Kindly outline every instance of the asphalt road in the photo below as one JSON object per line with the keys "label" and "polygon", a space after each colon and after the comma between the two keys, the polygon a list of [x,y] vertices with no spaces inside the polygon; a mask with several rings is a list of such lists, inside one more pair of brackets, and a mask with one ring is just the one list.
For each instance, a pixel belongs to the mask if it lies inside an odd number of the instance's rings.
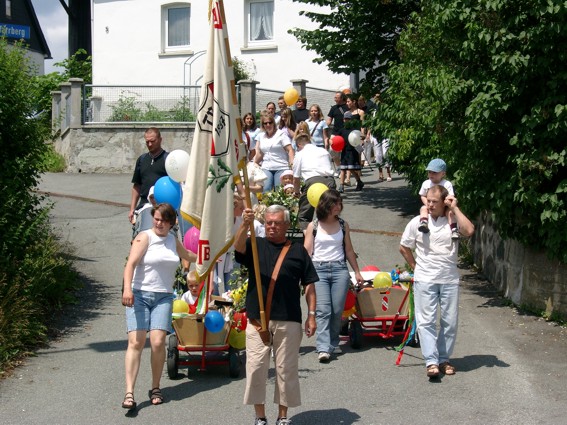
{"label": "asphalt road", "polygon": [[[54,203],[52,221],[62,239],[74,248],[75,261],[85,280],[79,304],[71,308],[60,322],[58,335],[47,348],[41,348],[9,377],[0,382],[0,424],[129,424],[133,423],[210,424],[253,424],[253,409],[242,404],[245,379],[229,379],[227,366],[211,366],[205,371],[182,369],[179,379],[170,380],[164,371],[162,386],[166,402],[160,406],[151,406],[146,393],[150,390],[149,351],[145,351],[136,389],[137,411],[132,416],[119,407],[124,395],[123,361],[126,344],[124,309],[120,303],[121,273],[128,253],[131,230],[127,218],[130,189],[130,175],[46,174],[40,186]],[[566,329],[512,309],[481,276],[470,270],[463,270],[459,332],[453,363],[458,371],[456,375],[429,382],[418,348],[407,348],[400,366],[395,366],[397,340],[366,337],[360,350],[353,350],[346,339],[342,343],[344,353],[328,364],[319,364],[314,349],[314,339],[304,338],[301,349],[300,372],[303,406],[289,410],[294,424],[527,424],[567,424],[567,336]],[[400,176],[394,176],[394,181],[378,183],[373,172],[364,173],[365,189],[360,194],[347,188],[344,216],[353,230],[352,239],[362,265],[376,265],[386,271],[403,262],[398,250],[400,235],[409,218],[418,212],[418,202],[409,192]],[[270,424],[275,423],[276,408],[271,402],[274,380],[272,371],[268,387],[268,413]]]}

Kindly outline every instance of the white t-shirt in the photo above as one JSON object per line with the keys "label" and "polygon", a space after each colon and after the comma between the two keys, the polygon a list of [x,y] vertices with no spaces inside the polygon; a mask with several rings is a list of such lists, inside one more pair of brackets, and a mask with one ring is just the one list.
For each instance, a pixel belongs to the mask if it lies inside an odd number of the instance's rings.
{"label": "white t-shirt", "polygon": [[324,130],[329,128],[325,120],[323,119],[319,121],[312,121],[310,117],[306,122],[308,125],[311,138],[313,144],[319,147],[324,147]]}
{"label": "white t-shirt", "polygon": [[135,269],[132,284],[133,289],[135,289],[152,292],[172,292],[175,279],[176,270],[180,262],[176,249],[176,240],[174,235],[170,233],[165,237],[161,237],[155,234],[153,230],[151,229],[142,232],[147,234],[149,239],[149,244],[146,252]]}
{"label": "white t-shirt", "polygon": [[343,236],[344,238],[343,231],[340,227],[337,233],[331,234],[327,234],[319,225],[317,231],[313,244],[313,250],[312,261],[316,262],[319,261],[344,261]]}
{"label": "white t-shirt", "polygon": [[193,296],[190,291],[186,291],[182,296],[181,299],[187,303],[189,305],[193,305],[198,298],[198,296]]}
{"label": "white t-shirt", "polygon": [[263,154],[262,168],[271,171],[289,169],[289,157],[285,147],[291,145],[291,140],[287,133],[287,131],[277,130],[275,134],[270,138],[268,138],[265,132],[257,139],[256,149],[260,149]]}
{"label": "white t-shirt", "polygon": [[457,267],[458,259],[458,242],[451,239],[451,230],[446,216],[438,217],[436,221],[429,214],[429,233],[425,233],[418,231],[420,220],[419,216],[415,217],[407,224],[401,239],[401,245],[408,248],[415,250],[416,266],[414,272],[414,278],[416,282],[442,284],[459,284],[459,275]]}
{"label": "white t-shirt", "polygon": [[299,178],[303,178],[306,182],[310,177],[321,176],[333,176],[334,170],[333,171],[332,161],[329,152],[324,149],[309,143],[303,147],[303,149],[297,152],[294,158],[293,169],[293,176]]}
{"label": "white t-shirt", "polygon": [[[426,196],[428,189],[435,185],[430,179],[426,179],[428,180],[424,181],[420,189],[419,194],[421,196]],[[442,179],[439,184],[439,185],[444,187],[448,190],[449,194],[450,195],[454,195],[454,190],[452,184],[448,181],[444,179]]]}

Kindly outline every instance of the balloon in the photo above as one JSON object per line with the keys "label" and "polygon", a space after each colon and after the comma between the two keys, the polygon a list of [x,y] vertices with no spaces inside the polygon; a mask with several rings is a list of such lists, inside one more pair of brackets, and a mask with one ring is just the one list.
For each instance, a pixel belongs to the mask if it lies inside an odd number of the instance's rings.
{"label": "balloon", "polygon": [[378,272],[373,281],[373,287],[376,288],[386,288],[391,287],[393,283],[392,280],[390,273],[386,272]]}
{"label": "balloon", "polygon": [[220,332],[223,328],[225,322],[222,314],[215,310],[210,310],[205,316],[204,324],[207,330],[212,333],[216,333]]}
{"label": "balloon", "polygon": [[236,328],[232,328],[229,334],[228,342],[230,346],[236,349],[244,349],[246,346],[246,332],[238,329]]}
{"label": "balloon", "polygon": [[184,236],[183,244],[186,249],[196,254],[198,250],[198,245],[200,234],[200,230],[195,226],[188,229]]}
{"label": "balloon", "polygon": [[176,299],[173,303],[173,313],[189,313],[189,306],[185,301],[180,299]]}
{"label": "balloon", "polygon": [[172,150],[168,155],[166,159],[165,164],[166,171],[169,177],[173,180],[177,182],[181,182],[185,181],[187,175],[187,171],[189,166],[189,160],[190,158],[188,153],[182,150]]}
{"label": "balloon", "polygon": [[233,323],[232,327],[237,329],[243,331],[246,329],[247,325],[247,317],[246,312],[235,312],[233,316]]}
{"label": "balloon", "polygon": [[345,88],[341,91],[345,94],[351,94],[352,92],[350,88]]}
{"label": "balloon", "polygon": [[299,93],[298,92],[295,88],[291,87],[286,90],[284,94],[284,99],[285,103],[289,106],[294,105],[297,101],[299,97]]}
{"label": "balloon", "polygon": [[356,296],[354,292],[348,289],[347,294],[345,301],[344,311],[348,311],[355,307],[356,300]]}
{"label": "balloon", "polygon": [[377,266],[373,265],[369,265],[362,268],[361,271],[373,271],[380,272],[380,270]]}
{"label": "balloon", "polygon": [[157,203],[168,203],[176,210],[180,207],[182,198],[181,188],[180,184],[171,179],[169,176],[164,176],[157,180],[154,186],[154,196]]}
{"label": "balloon", "polygon": [[319,202],[319,200],[322,194],[323,193],[329,189],[325,184],[321,183],[315,183],[311,185],[307,191],[307,197],[309,204],[315,208],[316,208]]}
{"label": "balloon", "polygon": [[336,135],[332,137],[331,142],[331,149],[337,152],[341,152],[343,149],[345,145],[345,141],[343,137],[338,135]]}
{"label": "balloon", "polygon": [[360,131],[358,130],[354,130],[349,134],[348,139],[349,143],[354,147],[355,147],[359,146],[362,142],[362,135]]}

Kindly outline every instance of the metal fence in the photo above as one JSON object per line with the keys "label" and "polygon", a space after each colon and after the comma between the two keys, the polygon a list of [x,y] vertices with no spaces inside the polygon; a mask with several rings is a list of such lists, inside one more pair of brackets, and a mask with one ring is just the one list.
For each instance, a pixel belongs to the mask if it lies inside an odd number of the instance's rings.
{"label": "metal fence", "polygon": [[[82,119],[84,124],[119,123],[148,123],[163,122],[174,123],[195,121],[199,104],[201,86],[122,86],[85,84],[83,88],[82,103]],[[334,91],[330,90],[306,87],[307,108],[314,103],[319,104],[325,114],[332,104]],[[256,88],[256,104],[259,111],[263,110],[268,102],[272,101],[277,104],[278,97],[282,95],[282,91]],[[239,88],[237,85],[237,95],[240,100]],[[240,111],[244,114],[249,111]]]}

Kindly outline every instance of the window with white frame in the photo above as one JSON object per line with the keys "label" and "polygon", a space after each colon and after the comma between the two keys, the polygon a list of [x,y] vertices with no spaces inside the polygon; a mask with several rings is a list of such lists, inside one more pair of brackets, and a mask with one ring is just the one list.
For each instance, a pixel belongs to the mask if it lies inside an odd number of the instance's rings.
{"label": "window with white frame", "polygon": [[189,47],[190,41],[190,16],[191,9],[189,3],[175,3],[162,6],[163,46],[163,50],[166,52],[185,50]]}
{"label": "window with white frame", "polygon": [[274,21],[274,0],[249,0],[248,19],[248,42],[252,44],[269,42],[274,39],[274,29],[273,25]]}

